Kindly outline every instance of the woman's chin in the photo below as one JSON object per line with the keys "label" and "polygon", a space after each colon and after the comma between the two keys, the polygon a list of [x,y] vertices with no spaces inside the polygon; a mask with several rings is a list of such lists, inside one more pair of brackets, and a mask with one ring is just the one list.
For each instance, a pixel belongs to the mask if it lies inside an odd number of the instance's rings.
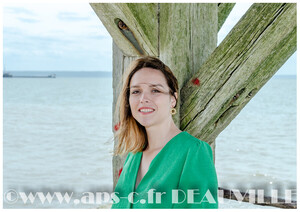
{"label": "woman's chin", "polygon": [[146,128],[148,128],[152,126],[151,124],[147,123],[139,123]]}
{"label": "woman's chin", "polygon": [[148,128],[154,125],[155,124],[151,121],[147,121],[143,120],[144,121],[139,121],[140,124],[146,128]]}

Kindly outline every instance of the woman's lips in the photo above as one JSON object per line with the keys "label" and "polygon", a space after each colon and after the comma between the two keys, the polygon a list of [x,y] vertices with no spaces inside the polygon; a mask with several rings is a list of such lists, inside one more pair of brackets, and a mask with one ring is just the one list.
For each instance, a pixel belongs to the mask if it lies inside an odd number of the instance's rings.
{"label": "woman's lips", "polygon": [[150,114],[154,112],[155,110],[152,108],[140,108],[138,111],[143,114]]}

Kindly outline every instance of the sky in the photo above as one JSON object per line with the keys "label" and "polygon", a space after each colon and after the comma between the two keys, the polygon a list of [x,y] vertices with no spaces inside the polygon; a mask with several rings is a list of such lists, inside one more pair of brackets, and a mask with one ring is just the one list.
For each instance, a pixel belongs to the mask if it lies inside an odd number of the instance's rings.
{"label": "sky", "polygon": [[[36,71],[112,71],[112,38],[103,25],[91,7],[87,2],[69,3],[24,3],[20,2],[14,3],[5,2],[3,9],[3,51],[4,71],[11,71],[22,70]],[[221,42],[251,5],[251,3],[237,3],[218,34],[218,43]],[[290,58],[277,73],[277,75],[296,75],[296,52]]]}

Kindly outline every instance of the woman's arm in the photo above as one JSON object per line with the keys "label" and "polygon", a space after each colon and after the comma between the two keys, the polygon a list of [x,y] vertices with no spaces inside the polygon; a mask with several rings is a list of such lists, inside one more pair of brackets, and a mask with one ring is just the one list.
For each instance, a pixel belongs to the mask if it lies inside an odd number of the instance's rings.
{"label": "woman's arm", "polygon": [[198,140],[201,142],[196,143],[195,147],[191,147],[187,155],[186,159],[181,175],[178,187],[178,191],[174,191],[172,196],[173,208],[218,208],[218,186],[217,177],[213,160],[212,155],[212,151],[209,145],[205,142]]}

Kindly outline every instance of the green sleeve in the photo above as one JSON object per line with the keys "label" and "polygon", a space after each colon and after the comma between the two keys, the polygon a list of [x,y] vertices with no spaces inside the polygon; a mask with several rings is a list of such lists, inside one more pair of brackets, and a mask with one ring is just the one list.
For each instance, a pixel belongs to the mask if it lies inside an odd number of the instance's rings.
{"label": "green sleeve", "polygon": [[[210,146],[206,142],[200,141],[195,146],[190,148],[185,161],[181,174],[178,187],[177,200],[178,203],[174,204],[175,198],[173,201],[173,208],[218,208],[218,187],[217,178],[212,156],[212,151]],[[174,198],[174,195],[171,196]]]}

